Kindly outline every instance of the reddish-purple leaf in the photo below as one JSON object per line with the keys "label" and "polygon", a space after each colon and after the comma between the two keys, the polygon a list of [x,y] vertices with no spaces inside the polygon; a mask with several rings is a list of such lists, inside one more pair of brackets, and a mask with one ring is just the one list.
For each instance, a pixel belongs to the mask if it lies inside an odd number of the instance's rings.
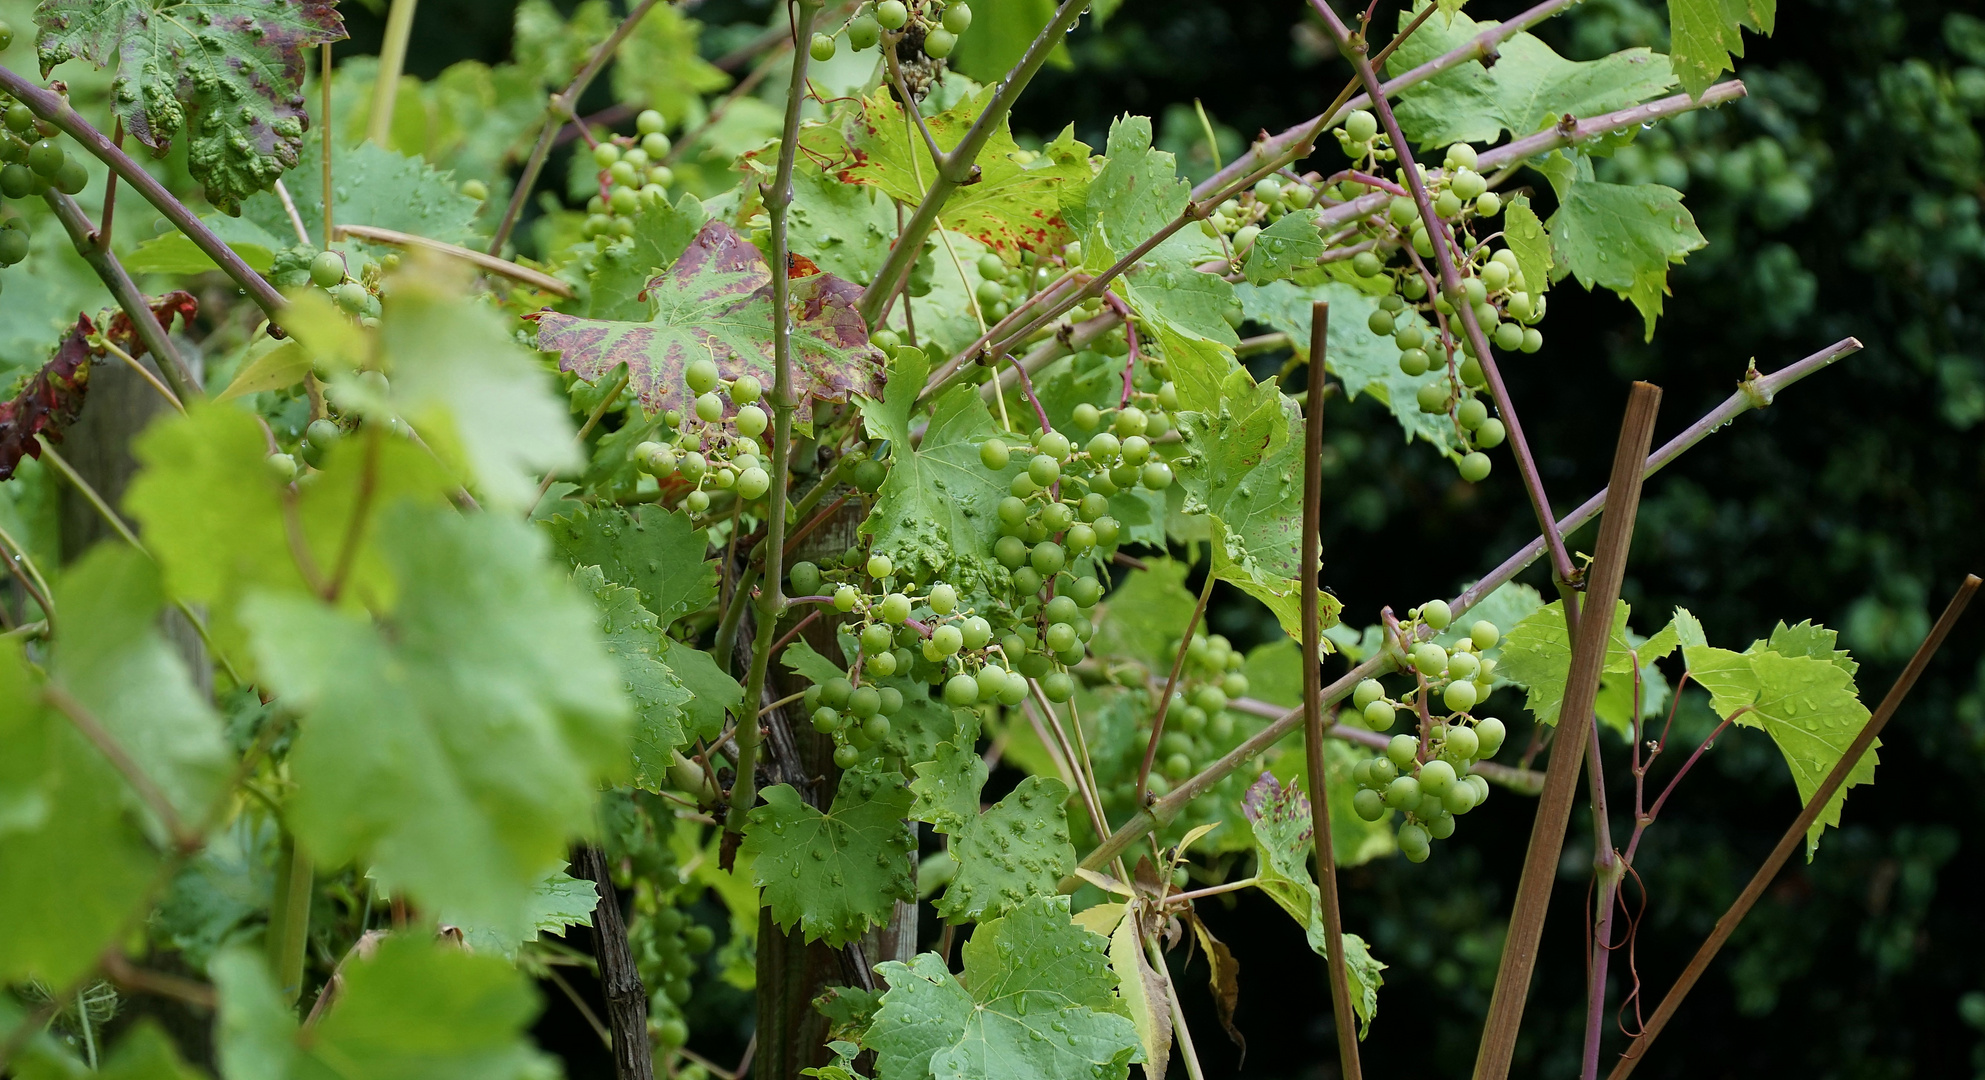
{"label": "reddish-purple leaf", "polygon": [[[648,322],[602,321],[549,312],[538,315],[538,348],[560,354],[560,369],[594,382],[625,362],[633,391],[650,412],[674,409],[688,415],[694,402],[684,377],[690,362],[712,358],[726,380],[751,373],[768,388],[774,385],[776,372],[772,340],[771,269],[757,248],[728,224],[709,221],[668,271],[650,281],[644,294],[654,313]],[[861,287],[834,275],[818,273],[791,281],[792,352],[794,360],[795,424],[810,432],[813,400],[845,401],[852,395],[881,396],[884,356],[868,340],[868,328],[856,309]]]}
{"label": "reddish-purple leaf", "polygon": [[269,189],[282,173],[296,164],[309,119],[302,93],[306,49],[347,36],[333,0],[43,0],[35,15],[41,30],[37,46],[44,79],[61,62],[80,57],[100,67],[118,64],[111,92],[126,130],[161,157],[182,128],[189,132],[188,167],[215,206],[231,214],[245,195]]}
{"label": "reddish-purple leaf", "polygon": [[44,435],[52,442],[60,442],[63,430],[79,416],[88,385],[89,367],[95,356],[88,339],[97,332],[89,317],[80,314],[78,323],[58,346],[52,360],[28,380],[14,399],[0,403],[0,481],[11,479],[22,457],[41,457],[41,447],[35,436]]}

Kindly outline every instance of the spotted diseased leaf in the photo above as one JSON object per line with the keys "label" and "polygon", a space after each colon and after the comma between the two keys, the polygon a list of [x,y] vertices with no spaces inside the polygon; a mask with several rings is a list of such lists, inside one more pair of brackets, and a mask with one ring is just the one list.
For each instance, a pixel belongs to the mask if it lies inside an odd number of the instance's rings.
{"label": "spotted diseased leaf", "polygon": [[53,358],[28,380],[14,399],[0,403],[0,482],[11,478],[23,457],[41,458],[41,446],[36,436],[46,436],[51,443],[61,443],[63,431],[79,417],[88,389],[89,370],[94,356],[87,339],[95,330],[88,316],[79,316],[79,322],[59,344]]}
{"label": "spotted diseased leaf", "polygon": [[[1712,706],[1719,716],[1737,725],[1765,730],[1781,752],[1792,774],[1802,804],[1809,801],[1869,719],[1869,712],[1859,699],[1846,655],[1813,655],[1823,643],[1827,654],[1834,653],[1825,628],[1788,629],[1781,625],[1771,642],[1759,641],[1743,654],[1706,645],[1683,646],[1689,677],[1710,692]],[[1878,739],[1852,769],[1808,831],[1808,858],[1815,856],[1820,837],[1826,826],[1837,826],[1849,787],[1873,782],[1880,744]],[[1791,656],[1776,651],[1777,645],[1800,650]]]}
{"label": "spotted diseased leaf", "polygon": [[[1329,956],[1319,891],[1306,865],[1314,846],[1310,803],[1297,786],[1281,787],[1272,775],[1265,773],[1247,792],[1242,807],[1253,827],[1256,846],[1258,887],[1304,927],[1310,947],[1320,956]],[[1377,1010],[1377,991],[1384,981],[1381,972],[1388,966],[1374,959],[1360,936],[1344,932],[1342,938],[1353,1006],[1360,1021],[1359,1039],[1365,1038]]]}
{"label": "spotted diseased leaf", "polygon": [[[768,387],[775,384],[770,269],[758,249],[728,224],[715,219],[705,224],[667,272],[649,281],[646,292],[651,314],[647,322],[592,320],[549,312],[538,315],[538,348],[560,354],[560,369],[595,382],[625,362],[632,390],[651,414],[673,409],[688,415],[694,404],[683,374],[692,362],[713,359],[726,380],[750,373]],[[796,426],[809,434],[814,400],[846,401],[853,394],[875,396],[881,387],[882,352],[868,342],[868,331],[855,306],[861,291],[855,284],[830,274],[813,274],[790,282]]]}
{"label": "spotted diseased leaf", "polygon": [[873,763],[843,772],[831,811],[825,813],[805,803],[791,785],[779,784],[763,791],[764,804],[750,811],[741,853],[752,860],[753,875],[775,922],[787,931],[799,925],[808,941],[823,940],[838,947],[856,939],[869,928],[887,923],[897,901],[913,901],[916,894],[908,857],[915,844],[912,831],[903,824],[913,800],[898,774]]}
{"label": "spotted diseased leaf", "polygon": [[1011,793],[988,810],[967,820],[964,829],[953,836],[950,851],[958,866],[957,875],[936,904],[937,912],[950,922],[978,920],[1003,914],[1033,896],[1054,895],[1058,881],[1075,867],[1076,854],[1069,838],[1066,814],[1067,788],[1059,779],[1029,776]]}
{"label": "spotted diseased leaf", "polygon": [[309,120],[302,91],[307,49],[346,37],[334,0],[43,0],[35,15],[41,31],[37,44],[43,77],[64,61],[80,57],[100,67],[118,65],[111,91],[127,132],[162,157],[182,128],[189,132],[188,167],[215,206],[232,213],[247,194],[267,189],[297,162]]}
{"label": "spotted diseased leaf", "polygon": [[[1015,258],[1020,250],[1041,250],[1073,240],[1067,218],[1083,203],[1090,180],[1089,148],[1074,138],[1072,125],[1028,160],[1002,121],[976,159],[976,181],[957,188],[939,216],[943,227],[975,239],[999,254]],[[885,91],[863,100],[861,112],[852,119],[847,143],[853,159],[837,172],[843,181],[877,185],[889,196],[912,205],[922,201],[936,174],[926,143],[896,101]],[[977,95],[925,120],[933,138],[947,152],[956,146],[984,110],[996,88],[988,85]]]}
{"label": "spotted diseased leaf", "polygon": [[1775,28],[1776,0],[1669,0],[1670,58],[1683,88],[1698,98],[1722,72],[1734,70],[1732,56],[1744,56],[1743,30],[1770,35]]}
{"label": "spotted diseased leaf", "polygon": [[887,962],[877,968],[889,985],[862,1045],[876,1052],[877,1080],[1064,1080],[1071,1077],[1124,1080],[1130,1063],[1142,1059],[1141,1041],[1117,994],[1118,979],[1108,965],[1106,939],[1071,922],[1067,897],[1033,896],[1008,915],[982,923],[963,947],[963,978],[952,976],[942,956],[922,953],[909,962]]}

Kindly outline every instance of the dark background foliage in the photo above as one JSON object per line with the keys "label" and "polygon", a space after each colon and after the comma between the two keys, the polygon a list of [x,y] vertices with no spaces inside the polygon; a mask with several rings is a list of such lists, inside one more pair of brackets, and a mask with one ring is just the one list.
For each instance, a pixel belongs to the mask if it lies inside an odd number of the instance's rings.
{"label": "dark background foliage", "polygon": [[[1985,113],[1985,24],[1947,0],[1794,0],[1781,9],[1776,37],[1751,41],[1740,67],[1750,98],[1649,131],[1600,171],[1680,187],[1710,243],[1670,277],[1674,295],[1652,345],[1626,302],[1565,287],[1554,293],[1544,350],[1505,367],[1554,501],[1567,509],[1602,484],[1628,382],[1644,378],[1665,388],[1659,441],[1725,398],[1751,358],[1769,371],[1851,334],[1868,348],[1720,433],[1648,484],[1625,593],[1650,631],[1678,604],[1700,615],[1713,641],[1742,646],[1782,619],[1825,621],[1860,660],[1863,698],[1878,700],[1964,572],[1985,569],[1985,307],[1977,303],[1985,252],[1978,205],[1985,164],[1976,117]],[[1890,731],[1876,788],[1856,792],[1815,863],[1787,868],[1640,1072],[1649,1077],[1985,1075],[1985,937],[1978,934],[1980,773],[1985,771],[1985,611],[1955,635]],[[1246,138],[1314,114],[1349,75],[1294,4],[1225,0],[1128,0],[1100,32],[1086,25],[1070,40],[1075,68],[1044,73],[1016,125],[1046,135],[1067,122],[1099,146],[1112,116],[1129,111],[1158,117],[1163,141],[1203,175],[1210,165],[1191,102],[1201,100],[1230,156]],[[1386,860],[1348,874],[1347,920],[1391,966],[1366,1056],[1375,1074],[1467,1075],[1531,812],[1527,801],[1503,793],[1421,866]],[[1325,574],[1353,623],[1455,589],[1536,533],[1513,468],[1472,489],[1423,448],[1404,447],[1390,418],[1363,403],[1331,412]],[[1638,860],[1647,898],[1633,959],[1614,962],[1616,1002],[1639,971],[1649,1010],[1798,808],[1789,774],[1760,733],[1725,737],[1651,832]],[[1320,965],[1266,900],[1206,912],[1243,964],[1240,1027],[1250,1040],[1244,1073],[1264,1077],[1336,1074]],[[1591,851],[1589,823],[1575,819],[1516,1067],[1518,1075],[1569,1075],[1576,1070],[1584,994],[1581,919]],[[428,77],[456,59],[505,56],[511,5],[487,0],[426,0],[419,13],[409,71]],[[1666,46],[1666,11],[1638,0],[1590,0],[1540,32],[1565,54],[1583,60],[1629,45]],[[1234,1075],[1239,1057],[1218,1033],[1197,960],[1182,980],[1209,1075]],[[554,1008],[543,1033],[570,1049],[575,1077],[606,1064],[575,1020]],[[1662,778],[1712,726],[1705,708],[1685,701]],[[765,21],[770,7],[751,0],[710,0],[695,13],[706,22]],[[1214,627],[1245,643],[1269,629],[1239,605],[1214,613]],[[376,51],[380,21],[353,4],[351,52]],[[1631,790],[1617,741],[1606,764],[1615,791]],[[1474,18],[1506,16],[1516,4],[1475,0]]]}

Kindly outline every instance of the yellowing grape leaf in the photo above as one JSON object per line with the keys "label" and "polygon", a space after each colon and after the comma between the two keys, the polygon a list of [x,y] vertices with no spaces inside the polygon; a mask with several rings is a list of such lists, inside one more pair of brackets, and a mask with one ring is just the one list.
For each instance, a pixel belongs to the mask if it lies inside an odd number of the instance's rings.
{"label": "yellowing grape leaf", "polygon": [[425,905],[495,932],[525,936],[534,892],[546,868],[558,864],[572,838],[593,831],[596,785],[628,773],[629,712],[622,675],[602,646],[596,611],[548,561],[541,533],[508,515],[401,506],[386,510],[379,533],[398,587],[399,602],[380,626],[291,594],[252,596],[242,608],[266,682],[301,713],[288,762],[296,788],[288,803],[288,822],[303,844],[327,864],[364,858],[383,891],[405,890]]}
{"label": "yellowing grape leaf", "polygon": [[[977,179],[954,190],[940,215],[941,226],[968,236],[1004,255],[1014,256],[1021,249],[1041,250],[1073,240],[1067,216],[1082,204],[1090,181],[1089,147],[1074,138],[1072,124],[1028,161],[1002,121],[977,158]],[[852,120],[848,148],[854,160],[838,172],[845,181],[878,185],[887,195],[912,205],[919,203],[935,178],[935,168],[922,135],[887,91],[880,91],[863,101],[861,113]],[[941,150],[950,151],[960,142],[989,102],[996,88],[989,85],[973,97],[924,120]]]}
{"label": "yellowing grape leaf", "polygon": [[[643,322],[584,319],[553,312],[538,315],[538,348],[560,354],[560,368],[594,382],[625,362],[632,390],[651,414],[673,409],[688,415],[694,403],[683,374],[692,362],[712,359],[726,379],[751,373],[770,389],[776,380],[772,333],[771,272],[758,249],[721,219],[706,223],[666,273],[647,282],[650,320]],[[831,274],[816,274],[792,279],[791,310],[796,426],[810,434],[813,400],[846,401],[851,394],[875,395],[881,388],[882,352],[867,342],[868,330],[855,307],[861,288]]]}
{"label": "yellowing grape leaf", "polygon": [[876,1053],[877,1080],[1066,1080],[1071,1077],[1124,1080],[1130,1063],[1143,1057],[1138,1033],[1117,993],[1118,980],[1107,964],[1107,940],[1072,923],[1066,896],[1033,897],[1006,916],[981,923],[963,947],[963,979],[951,975],[942,956],[924,952],[909,962],[885,962],[876,969],[890,985],[862,1044]]}
{"label": "yellowing grape leaf", "polygon": [[[1320,894],[1307,866],[1314,845],[1310,803],[1297,786],[1281,787],[1272,776],[1264,775],[1248,792],[1242,804],[1255,833],[1258,886],[1304,928],[1310,946],[1320,956],[1329,957]],[[1353,1007],[1360,1021],[1359,1039],[1366,1037],[1377,1007],[1377,991],[1384,981],[1381,972],[1388,966],[1374,959],[1360,936],[1348,932],[1341,935]]]}
{"label": "yellowing grape leaf", "polygon": [[298,160],[309,119],[302,93],[307,50],[346,37],[334,0],[43,0],[35,14],[41,33],[36,43],[43,77],[70,58],[82,58],[100,67],[118,64],[111,91],[126,131],[161,157],[182,128],[191,134],[187,163],[193,177],[205,186],[209,202],[229,213],[250,193],[267,189]]}
{"label": "yellowing grape leaf", "polygon": [[799,925],[808,941],[824,939],[836,947],[854,940],[871,927],[887,923],[897,901],[912,901],[916,894],[908,859],[915,842],[912,831],[904,825],[912,800],[899,775],[872,762],[844,772],[831,809],[827,814],[804,802],[791,785],[781,784],[763,790],[764,803],[750,811],[741,853],[751,861],[753,878],[764,890],[764,900],[775,922],[786,930]]}

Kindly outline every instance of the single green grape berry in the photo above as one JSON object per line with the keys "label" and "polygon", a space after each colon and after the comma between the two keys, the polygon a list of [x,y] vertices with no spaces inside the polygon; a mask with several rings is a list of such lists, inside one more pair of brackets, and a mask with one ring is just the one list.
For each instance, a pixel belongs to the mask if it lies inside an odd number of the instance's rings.
{"label": "single green grape berry", "polygon": [[931,641],[935,651],[941,656],[947,657],[957,654],[963,647],[963,637],[961,629],[954,625],[947,624],[937,627],[933,632]]}
{"label": "single green grape berry", "polygon": [[943,697],[948,704],[959,707],[972,705],[978,700],[979,688],[977,681],[973,676],[961,673],[950,677],[944,684]]}
{"label": "single green grape berry", "polygon": [[738,475],[736,489],[739,496],[747,501],[755,501],[767,493],[771,485],[770,477],[765,468],[754,466],[742,470]]}
{"label": "single green grape berry", "polygon": [[1347,138],[1354,143],[1367,143],[1376,136],[1379,127],[1377,119],[1371,112],[1361,109],[1353,112],[1347,117],[1343,129]]}
{"label": "single green grape berry", "polygon": [[1422,621],[1437,631],[1446,629],[1452,621],[1451,609],[1444,600],[1437,599],[1426,602],[1420,609]]}
{"label": "single green grape berry", "polygon": [[1452,682],[1444,689],[1442,699],[1445,706],[1454,712],[1465,712],[1473,708],[1478,699],[1478,691],[1472,682],[1456,680]]}
{"label": "single green grape berry", "polygon": [[879,715],[892,716],[899,712],[904,704],[904,698],[900,690],[886,686],[879,689],[880,701]]}
{"label": "single green grape berry", "polygon": [[322,251],[314,258],[310,267],[311,280],[316,286],[327,289],[342,282],[346,276],[346,264],[342,255],[334,251]]}
{"label": "single green grape berry", "polygon": [[880,623],[869,623],[862,630],[859,636],[860,643],[864,653],[871,655],[888,651],[892,645],[894,636],[888,626]]}
{"label": "single green grape berry", "polygon": [[964,33],[972,23],[973,12],[969,5],[962,0],[955,0],[946,6],[942,16],[942,26],[955,35]]}
{"label": "single green grape berry", "polygon": [[1510,268],[1507,264],[1492,260],[1480,269],[1479,277],[1487,291],[1491,293],[1498,292],[1507,286],[1510,280]]}
{"label": "single green grape berry", "polygon": [[1417,774],[1417,780],[1423,793],[1436,796],[1443,794],[1455,784],[1457,777],[1455,770],[1449,762],[1441,760],[1433,760],[1421,765]]}
{"label": "single green grape berry", "polygon": [[1088,454],[1098,462],[1107,463],[1118,457],[1122,448],[1122,441],[1113,432],[1105,431],[1097,434],[1090,439],[1085,448]]}
{"label": "single green grape berry", "polygon": [[823,705],[813,710],[810,717],[812,726],[815,731],[824,734],[830,734],[839,729],[841,722],[841,714],[834,708]]}
{"label": "single green grape berry", "polygon": [[1060,479],[1060,467],[1055,458],[1045,454],[1038,454],[1029,461],[1027,475],[1037,484],[1045,488]]}
{"label": "single green grape berry", "polygon": [[769,424],[769,418],[762,408],[756,405],[746,405],[739,409],[734,421],[739,434],[747,438],[756,438],[766,430]]}
{"label": "single green grape berry", "polygon": [[976,651],[985,647],[990,640],[992,631],[990,623],[982,617],[971,615],[960,624],[964,648]]}
{"label": "single green grape berry", "polygon": [[1389,701],[1377,700],[1364,706],[1361,713],[1366,727],[1374,731],[1385,731],[1391,728],[1396,718],[1396,709]]}
{"label": "single green grape berry", "polygon": [[1506,439],[1506,430],[1502,421],[1493,417],[1484,421],[1473,433],[1476,446],[1485,449],[1491,449],[1501,444]]}
{"label": "single green grape berry", "polygon": [[710,502],[709,494],[701,490],[696,490],[689,493],[684,500],[684,507],[692,513],[701,513],[708,509]]}
{"label": "single green grape berry", "polygon": [[1462,200],[1474,200],[1487,190],[1487,180],[1467,166],[1463,165],[1457,168],[1450,182],[1450,192]]}
{"label": "single green grape berry", "polygon": [[1009,495],[1001,499],[995,512],[1003,524],[1019,526],[1025,523],[1030,513],[1029,505],[1021,498]]}
{"label": "single green grape berry", "polygon": [[1113,516],[1104,516],[1098,518],[1092,525],[1096,535],[1096,542],[1100,547],[1107,548],[1115,546],[1120,534],[1120,524]]}
{"label": "single green grape berry", "polygon": [[363,285],[357,282],[347,282],[333,290],[333,297],[340,308],[351,314],[357,314],[365,310],[370,300],[370,294]]}
{"label": "single green grape berry", "polygon": [[980,459],[983,466],[990,471],[1003,471],[1010,462],[1010,448],[1001,440],[993,437],[980,445]]}
{"label": "single green grape berry", "polygon": [[702,358],[692,362],[685,371],[685,380],[691,392],[700,396],[714,390],[718,383],[720,374],[715,362],[707,358]]}
{"label": "single green grape berry", "polygon": [[1091,608],[1100,600],[1104,588],[1102,582],[1094,577],[1078,577],[1070,585],[1065,595],[1069,596],[1079,608]]}
{"label": "single green grape berry", "polygon": [[5,124],[8,129],[17,134],[24,135],[35,127],[36,118],[32,110],[23,103],[15,102],[6,107],[5,114]]}
{"label": "single green grape berry", "polygon": [[461,193],[466,197],[479,202],[486,201],[489,197],[489,190],[487,185],[484,181],[477,179],[471,179],[463,182],[460,189]]}
{"label": "single green grape berry", "polygon": [[976,268],[980,277],[984,280],[999,282],[1005,281],[1008,275],[1008,269],[1005,263],[998,255],[989,252],[980,256],[976,264]]}
{"label": "single green grape berry", "polygon": [[1359,277],[1372,277],[1380,273],[1384,265],[1377,255],[1370,251],[1363,251],[1354,256],[1352,260],[1352,268]]}
{"label": "single green grape berry", "polygon": [[1445,412],[1450,395],[1449,387],[1445,379],[1424,383],[1417,392],[1416,397],[1417,405],[1421,412],[1432,414]]}
{"label": "single green grape berry", "polygon": [[837,48],[835,38],[828,34],[815,32],[812,36],[809,43],[809,54],[814,61],[824,63],[834,58]]}
{"label": "single green grape berry", "polygon": [[1384,798],[1387,805],[1395,809],[1409,809],[1419,802],[1422,794],[1419,781],[1412,776],[1402,775],[1392,780],[1385,789]]}
{"label": "single green grape berry", "polygon": [[1095,405],[1085,402],[1079,404],[1074,408],[1072,417],[1075,424],[1084,430],[1094,430],[1101,422],[1101,412]]}
{"label": "single green grape berry", "polygon": [[868,458],[857,462],[852,471],[850,478],[855,487],[865,493],[872,494],[880,489],[887,479],[888,471],[883,463],[872,458]]}
{"label": "single green grape berry", "polygon": [[863,51],[876,45],[880,41],[881,26],[874,17],[867,15],[860,15],[849,22],[847,26],[847,34],[850,46],[857,51]]}
{"label": "single green grape berry", "polygon": [[1398,836],[1398,843],[1401,851],[1410,862],[1419,863],[1430,857],[1431,849],[1428,830],[1418,825],[1409,824],[1401,826]]}
{"label": "single green grape berry", "polygon": [[908,22],[908,10],[902,0],[883,0],[875,8],[874,16],[879,25],[888,30],[901,30]]}
{"label": "single green grape berry", "polygon": [[1174,478],[1170,465],[1160,461],[1149,461],[1141,468],[1140,481],[1145,488],[1156,491],[1164,490],[1170,486]]}
{"label": "single green grape berry", "polygon": [[927,30],[922,50],[929,56],[935,59],[942,59],[948,57],[956,47],[957,35],[941,25]]}
{"label": "single green grape berry", "polygon": [[1051,702],[1059,704],[1068,701],[1074,694],[1074,680],[1066,671],[1054,671],[1040,678],[1040,683],[1043,693]]}
{"label": "single green grape berry", "polygon": [[994,544],[994,556],[1000,564],[1010,570],[1016,570],[1027,562],[1029,550],[1024,540],[1017,536],[1003,536]]}
{"label": "single green grape berry", "polygon": [[295,479],[299,470],[295,459],[292,455],[284,453],[275,453],[266,456],[265,463],[271,475],[275,477],[278,483],[287,484]]}
{"label": "single green grape berry", "polygon": [[20,163],[12,163],[0,168],[0,194],[13,199],[22,199],[27,197],[33,192],[36,176],[27,165]]}
{"label": "single green grape berry", "polygon": [[46,138],[36,142],[30,147],[27,162],[32,171],[39,176],[52,178],[59,172],[68,159],[61,145],[54,138]]}
{"label": "single green grape berry", "polygon": [[1526,329],[1515,322],[1503,322],[1495,327],[1492,336],[1494,347],[1506,352],[1517,351],[1522,347]]}
{"label": "single green grape berry", "polygon": [[[853,744],[844,744],[837,747],[833,753],[833,760],[836,767],[846,770],[854,768],[860,762],[861,752]],[[683,1073],[678,1071],[678,1080],[682,1077]]]}
{"label": "single green grape berry", "polygon": [[1478,740],[1477,758],[1487,759],[1494,756],[1502,744],[1507,734],[1505,724],[1499,718],[1490,717],[1479,719],[1473,728]]}
{"label": "single green grape berry", "polygon": [[663,132],[666,126],[666,119],[662,113],[654,109],[645,109],[640,112],[636,119],[636,128],[638,133],[645,136]]}
{"label": "single green grape berry", "polygon": [[1446,668],[1448,657],[1446,650],[1435,642],[1424,642],[1417,645],[1411,650],[1410,658],[1414,668],[1422,674],[1430,676],[1437,675]]}
{"label": "single green grape berry", "polygon": [[[794,563],[788,571],[788,580],[792,587],[795,595],[802,596],[816,595],[822,584],[822,577],[818,566],[809,560]],[[888,643],[885,639],[882,647],[886,648]]]}
{"label": "single green grape berry", "polygon": [[1078,554],[1086,553],[1097,545],[1097,533],[1093,526],[1083,523],[1077,523],[1069,527],[1064,534],[1065,547]]}
{"label": "single green grape berry", "polygon": [[1352,699],[1354,706],[1359,709],[1363,709],[1372,703],[1385,697],[1385,692],[1381,683],[1375,679],[1367,678],[1358,683],[1353,692]]}
{"label": "single green grape berry", "polygon": [[1450,655],[1448,670],[1449,677],[1455,679],[1472,679],[1479,669],[1481,659],[1472,652],[1456,651]]}
{"label": "single green grape berry", "polygon": [[1385,754],[1390,763],[1402,771],[1414,767],[1420,745],[1416,736],[1406,733],[1393,736],[1386,747]]}
{"label": "single green grape berry", "polygon": [[956,589],[951,584],[939,583],[932,587],[928,600],[929,606],[937,615],[948,615],[956,608],[958,601]]}
{"label": "single green grape berry", "polygon": [[759,379],[754,376],[747,374],[738,377],[731,386],[728,395],[734,403],[741,405],[757,403],[763,396],[763,386]]}
{"label": "single green grape berry", "polygon": [[1424,328],[1417,324],[1408,322],[1404,323],[1395,320],[1396,329],[1394,335],[1394,344],[1402,350],[1423,348],[1427,343],[1427,335]]}
{"label": "single green grape berry", "polygon": [[1452,836],[1457,826],[1453,815],[1445,811],[1443,798],[1442,803],[1442,811],[1438,814],[1426,819],[1425,827],[1431,839],[1446,839]]}
{"label": "single green grape berry", "polygon": [[1062,546],[1051,541],[1044,541],[1034,546],[1029,555],[1029,563],[1034,571],[1043,577],[1050,576],[1064,568],[1066,561],[1066,552]]}
{"label": "single green grape berry", "polygon": [[1485,453],[1474,451],[1464,456],[1458,466],[1458,472],[1462,479],[1469,483],[1478,483],[1487,477],[1492,469],[1492,461]]}
{"label": "single green grape berry", "polygon": [[1447,790],[1441,797],[1442,808],[1448,816],[1447,821],[1452,821],[1452,816],[1465,814],[1474,808],[1476,804],[1474,787],[1466,782],[1464,777]]}
{"label": "single green grape berry", "polygon": [[1500,633],[1495,624],[1487,620],[1478,620],[1470,627],[1470,637],[1477,650],[1486,650],[1495,646],[1500,638]]}
{"label": "single green grape berry", "polygon": [[1367,789],[1356,792],[1353,796],[1352,803],[1354,811],[1363,821],[1376,822],[1386,814],[1387,806],[1380,792]]}
{"label": "single green grape berry", "polygon": [[1456,760],[1464,761],[1471,760],[1476,757],[1479,749],[1479,737],[1474,729],[1464,726],[1454,726],[1449,728],[1443,744],[1443,753]]}
{"label": "single green grape berry", "polygon": [[834,677],[821,684],[821,702],[839,710],[848,704],[854,689],[852,684],[846,677]]}
{"label": "single green grape berry", "polygon": [[1119,411],[1113,423],[1113,430],[1121,437],[1127,439],[1131,436],[1144,436],[1148,427],[1148,416],[1137,406],[1128,406]]}
{"label": "single green grape berry", "polygon": [[1534,353],[1541,349],[1543,337],[1540,331],[1533,327],[1524,328],[1522,342],[1519,349],[1526,354]]}
{"label": "single green grape berry", "polygon": [[[672,149],[672,143],[668,136],[659,131],[643,134],[640,146],[653,163],[663,161]],[[651,181],[656,169],[666,169],[665,165],[655,165],[650,168]]]}
{"label": "single green grape berry", "polygon": [[640,175],[637,171],[633,162],[624,157],[616,161],[606,170],[611,183],[627,188],[639,187]]}
{"label": "single green grape berry", "polygon": [[1383,309],[1378,309],[1373,311],[1368,318],[1367,325],[1370,332],[1376,336],[1383,337],[1393,335],[1395,328],[1395,320],[1393,314]]}
{"label": "single green grape berry", "polygon": [[621,159],[621,148],[615,143],[609,141],[600,143],[593,147],[592,156],[596,166],[602,170],[608,169]]}
{"label": "single green grape berry", "polygon": [[1072,452],[1072,441],[1058,431],[1049,430],[1040,434],[1035,441],[1038,452],[1049,456],[1058,462],[1064,462],[1070,459]]}
{"label": "single green grape berry", "polygon": [[71,195],[80,194],[87,186],[89,179],[88,171],[80,161],[73,159],[67,159],[52,179],[52,186],[64,194]]}
{"label": "single green grape berry", "polygon": [[1441,192],[1434,201],[1435,214],[1444,219],[1451,219],[1459,215],[1463,206],[1463,201],[1451,190]]}
{"label": "single green grape berry", "polygon": [[724,405],[722,398],[714,392],[699,394],[694,403],[694,412],[697,417],[707,423],[714,423],[723,419]]}
{"label": "single green grape berry", "polygon": [[860,594],[853,586],[844,584],[838,587],[833,595],[833,605],[837,610],[845,613],[853,610],[857,605]]}
{"label": "single green grape berry", "polygon": [[865,570],[869,577],[877,579],[888,577],[893,571],[892,561],[885,555],[878,553],[869,556],[865,564]]}
{"label": "single green grape berry", "polygon": [[911,613],[911,602],[905,594],[898,592],[893,592],[886,595],[880,605],[880,616],[887,623],[900,626],[907,621]]}
{"label": "single green grape berry", "polygon": [[1398,364],[1401,372],[1411,377],[1417,377],[1424,374],[1428,369],[1430,362],[1428,354],[1420,348],[1406,348],[1399,353]]}

